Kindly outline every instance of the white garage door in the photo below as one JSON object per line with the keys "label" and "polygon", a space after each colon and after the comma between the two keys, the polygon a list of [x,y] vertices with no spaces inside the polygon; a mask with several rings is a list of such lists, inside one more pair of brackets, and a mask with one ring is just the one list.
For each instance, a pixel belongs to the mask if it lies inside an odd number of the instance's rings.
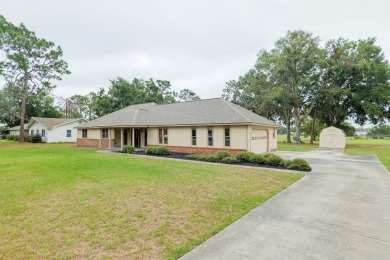
{"label": "white garage door", "polygon": [[266,130],[252,130],[251,133],[251,152],[258,153],[262,153],[267,152],[267,134]]}

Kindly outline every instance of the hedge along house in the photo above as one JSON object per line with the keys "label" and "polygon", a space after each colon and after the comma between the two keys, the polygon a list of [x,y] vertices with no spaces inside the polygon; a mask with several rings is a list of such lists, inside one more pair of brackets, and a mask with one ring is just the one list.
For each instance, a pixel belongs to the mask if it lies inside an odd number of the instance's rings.
{"label": "hedge along house", "polygon": [[268,152],[277,148],[277,124],[269,120],[221,98],[159,105],[152,103],[133,105],[78,126],[77,143],[79,147],[94,147],[104,149],[119,149],[126,145],[131,145],[137,148],[145,148],[149,146],[167,146],[172,152],[195,153],[203,153],[208,154],[224,150],[234,153],[241,151],[249,151],[257,153]]}
{"label": "hedge along house", "polygon": [[88,121],[83,118],[71,118],[73,119],[55,118],[32,117],[27,125],[28,133],[29,135],[33,135],[40,134],[43,142],[51,143],[56,142],[76,142],[77,138],[77,131],[75,127]]}

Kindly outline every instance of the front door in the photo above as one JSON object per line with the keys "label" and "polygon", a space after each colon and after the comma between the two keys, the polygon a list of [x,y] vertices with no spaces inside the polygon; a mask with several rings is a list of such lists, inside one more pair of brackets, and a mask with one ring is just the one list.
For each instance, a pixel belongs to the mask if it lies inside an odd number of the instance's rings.
{"label": "front door", "polygon": [[134,147],[139,148],[141,143],[140,129],[134,129]]}

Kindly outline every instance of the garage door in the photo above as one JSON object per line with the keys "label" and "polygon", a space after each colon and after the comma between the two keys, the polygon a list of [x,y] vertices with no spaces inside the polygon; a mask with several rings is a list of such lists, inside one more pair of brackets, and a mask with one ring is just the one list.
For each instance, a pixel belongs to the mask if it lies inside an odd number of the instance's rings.
{"label": "garage door", "polygon": [[266,130],[252,130],[251,133],[251,152],[258,153],[262,153],[267,152],[267,134]]}

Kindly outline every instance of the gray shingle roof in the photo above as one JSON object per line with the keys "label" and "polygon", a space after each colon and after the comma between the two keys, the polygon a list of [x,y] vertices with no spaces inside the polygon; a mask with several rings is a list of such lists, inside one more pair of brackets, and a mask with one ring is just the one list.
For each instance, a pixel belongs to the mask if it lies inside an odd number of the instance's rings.
{"label": "gray shingle roof", "polygon": [[[8,130],[12,131],[16,130],[20,130],[20,125],[16,126],[13,127],[8,129]],[[25,124],[24,127],[25,130],[27,130],[27,128],[28,124]]]}
{"label": "gray shingle roof", "polygon": [[180,125],[203,125],[226,124],[256,124],[278,126],[274,122],[232,103],[221,98],[209,99],[203,100],[169,104],[158,105],[154,103],[149,103],[130,106],[99,118],[86,123],[76,128],[108,127],[117,126],[157,126]]}
{"label": "gray shingle roof", "polygon": [[32,117],[32,119],[29,123],[28,126],[30,126],[30,123],[34,121],[34,120],[40,123],[49,129],[51,129],[54,127],[81,120],[83,121],[87,121],[83,118],[74,118],[70,119],[58,118],[52,118],[36,117]]}

